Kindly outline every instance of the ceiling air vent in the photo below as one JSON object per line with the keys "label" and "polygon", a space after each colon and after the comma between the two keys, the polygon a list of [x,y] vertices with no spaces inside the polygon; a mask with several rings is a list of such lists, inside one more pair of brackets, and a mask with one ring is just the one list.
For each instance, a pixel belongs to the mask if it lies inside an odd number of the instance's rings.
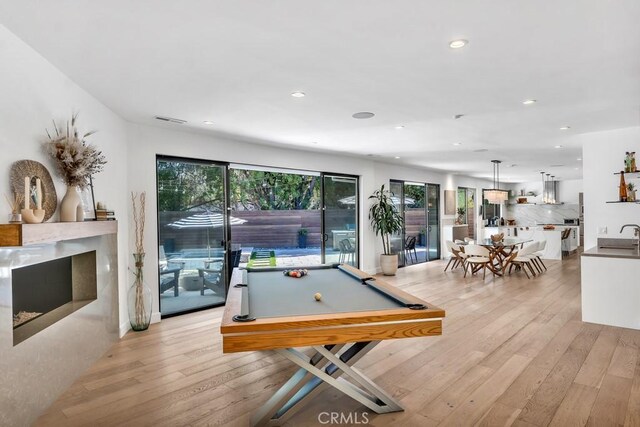
{"label": "ceiling air vent", "polygon": [[177,124],[182,124],[186,123],[186,120],[183,120],[174,118],[159,116],[155,116],[155,119],[162,121],[169,122]]}

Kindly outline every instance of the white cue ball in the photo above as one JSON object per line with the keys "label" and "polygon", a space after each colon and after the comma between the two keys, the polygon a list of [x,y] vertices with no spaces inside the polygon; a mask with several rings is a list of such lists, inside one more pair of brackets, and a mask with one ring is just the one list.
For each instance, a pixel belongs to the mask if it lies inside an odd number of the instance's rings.
{"label": "white cue ball", "polygon": [[322,295],[320,293],[316,293],[314,294],[314,298],[316,301],[320,301],[322,299]]}

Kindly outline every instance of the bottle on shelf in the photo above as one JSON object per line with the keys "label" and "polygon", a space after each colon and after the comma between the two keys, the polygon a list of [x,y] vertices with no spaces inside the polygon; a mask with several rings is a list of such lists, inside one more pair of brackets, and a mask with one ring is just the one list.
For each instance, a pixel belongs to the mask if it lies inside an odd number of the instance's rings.
{"label": "bottle on shelf", "polygon": [[628,195],[627,194],[627,188],[624,176],[624,171],[621,171],[620,174],[619,195],[619,201],[622,202],[627,202]]}

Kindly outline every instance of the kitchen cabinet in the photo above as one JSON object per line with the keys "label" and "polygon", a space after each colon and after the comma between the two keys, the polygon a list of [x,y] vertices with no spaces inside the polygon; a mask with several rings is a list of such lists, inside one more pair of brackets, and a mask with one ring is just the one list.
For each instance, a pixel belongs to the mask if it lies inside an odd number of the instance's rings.
{"label": "kitchen cabinet", "polygon": [[582,321],[587,322],[636,329],[640,329],[640,310],[638,310],[638,301],[640,301],[640,287],[630,272],[637,272],[640,267],[640,258],[635,251],[608,249],[602,249],[595,247],[584,252],[581,258],[581,289]]}
{"label": "kitchen cabinet", "polygon": [[466,225],[443,225],[443,241],[447,241],[464,240],[464,238],[469,236],[469,231],[468,233],[469,226],[465,224]]}

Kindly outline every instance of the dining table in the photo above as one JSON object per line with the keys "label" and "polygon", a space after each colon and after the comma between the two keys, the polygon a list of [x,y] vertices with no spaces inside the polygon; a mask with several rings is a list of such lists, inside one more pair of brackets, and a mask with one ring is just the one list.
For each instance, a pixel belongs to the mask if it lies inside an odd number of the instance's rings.
{"label": "dining table", "polygon": [[496,242],[490,238],[466,242],[462,245],[462,249],[466,244],[474,244],[482,246],[486,248],[490,251],[490,257],[493,261],[489,267],[492,272],[497,275],[502,276],[511,261],[517,252],[516,248],[518,247],[522,248],[525,243],[533,242],[533,239],[527,238],[508,237]]}

